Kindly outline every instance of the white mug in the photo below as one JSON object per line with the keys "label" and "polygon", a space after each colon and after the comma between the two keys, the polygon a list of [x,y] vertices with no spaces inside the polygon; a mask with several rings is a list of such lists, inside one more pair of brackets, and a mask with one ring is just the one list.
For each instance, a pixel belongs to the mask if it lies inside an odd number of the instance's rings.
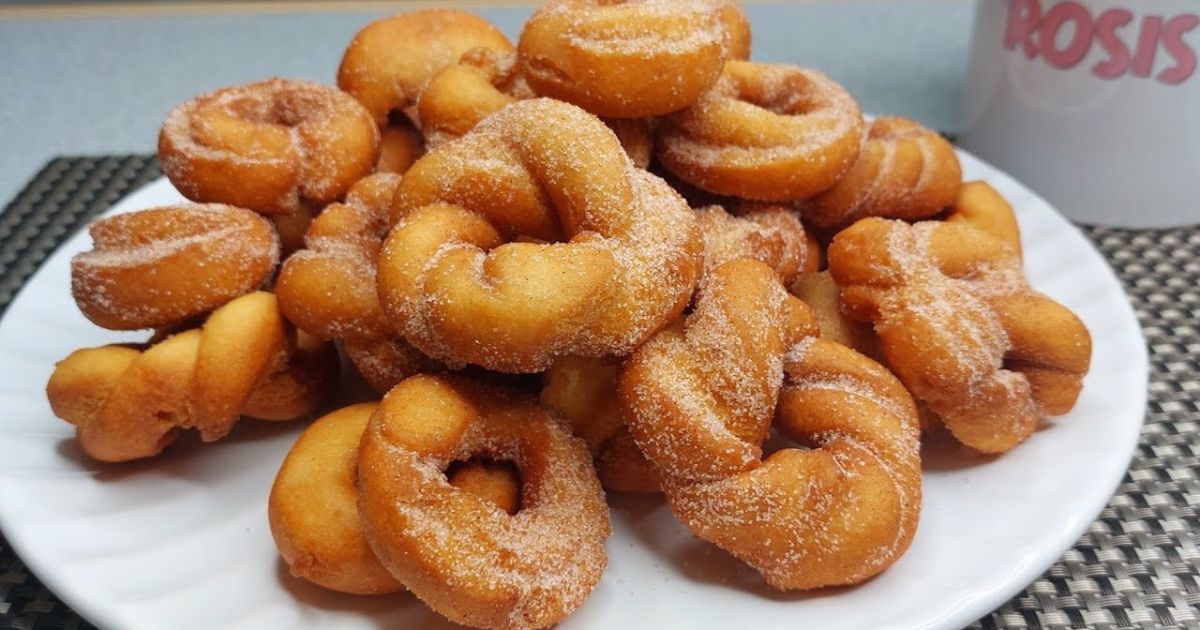
{"label": "white mug", "polygon": [[1072,219],[1084,223],[1144,227],[1163,227],[1200,223],[1200,0],[979,0],[966,91],[966,125],[960,140],[963,146],[1027,183]]}

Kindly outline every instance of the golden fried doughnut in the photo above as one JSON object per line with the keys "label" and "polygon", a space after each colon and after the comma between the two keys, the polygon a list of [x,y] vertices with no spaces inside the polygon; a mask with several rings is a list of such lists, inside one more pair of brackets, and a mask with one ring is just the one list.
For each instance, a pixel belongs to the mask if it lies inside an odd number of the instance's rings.
{"label": "golden fried doughnut", "polygon": [[658,157],[664,166],[686,181],[713,192],[761,201],[783,201],[805,198],[830,188],[848,171],[859,153],[863,130],[862,115],[856,102],[843,88],[820,72],[791,66],[732,61],[727,63],[716,85],[686,109],[661,119],[659,134]]}
{"label": "golden fried doughnut", "polygon": [[424,152],[424,139],[420,133],[406,117],[396,117],[393,121],[381,129],[380,152],[375,168],[377,172],[403,174]]}
{"label": "golden fried doughnut", "polygon": [[[467,133],[486,117],[514,102],[535,97],[525,80],[514,54],[503,56],[488,48],[478,48],[467,52],[458,63],[447,68],[434,78],[422,93],[418,105],[418,115],[429,147],[432,148],[458,138]],[[624,149],[636,166],[644,169],[649,163],[654,149],[649,119],[604,119],[605,124],[613,130]]]}
{"label": "golden fried doughnut", "polygon": [[962,184],[946,218],[947,223],[961,222],[969,224],[1004,242],[1020,257],[1022,250],[1019,228],[1013,208],[1009,202],[987,183],[982,181],[971,181]]}
{"label": "golden fried doughnut", "polygon": [[[633,353],[620,375],[619,395],[632,435],[648,458],[659,466],[670,508],[696,535],[721,547],[759,570],[770,585],[780,589],[803,589],[859,582],[885,569],[905,551],[914,533],[921,503],[916,410],[903,386],[885,368],[841,345],[815,338],[815,322],[803,303],[788,294],[769,268],[754,260],[738,259],[720,266],[706,277],[692,313],[684,322],[665,329]],[[774,415],[780,432],[814,450],[784,449],[763,459],[762,446]]]}
{"label": "golden fried doughnut", "polygon": [[96,221],[89,228],[94,248],[71,258],[71,291],[83,315],[98,325],[115,331],[169,326],[206,313],[263,285],[274,271],[279,255],[279,241],[269,222],[251,211],[225,205],[186,203],[118,215]]}
{"label": "golden fried doughnut", "polygon": [[422,93],[417,105],[418,116],[429,149],[463,136],[489,115],[516,101],[533,97],[516,62],[515,54],[502,55],[490,48],[476,48],[465,53],[457,63],[449,66],[434,78]]}
{"label": "golden fried doughnut", "polygon": [[751,44],[751,27],[748,19],[738,3],[734,0],[710,0],[716,10],[723,25],[726,35],[724,46],[727,60],[746,60],[750,58]]}
{"label": "golden fried doughnut", "polygon": [[541,403],[560,412],[568,421],[574,433],[586,442],[595,459],[597,475],[604,489],[631,492],[660,492],[658,471],[644,456],[634,443],[625,424],[617,397],[617,375],[622,360],[615,358],[588,358],[567,356],[556,360],[543,375],[544,384],[540,396]]}
{"label": "golden fried doughnut", "polygon": [[715,4],[683,0],[635,0],[611,4],[597,0],[549,0],[526,21],[518,43],[519,57],[528,83],[536,93],[575,104],[596,115],[615,118],[641,118],[669,113],[687,107],[714,84],[724,62],[726,36],[722,15]]}
{"label": "golden fried doughnut", "polygon": [[[685,308],[702,267],[702,242],[691,210],[663,181],[632,166],[613,134],[598,119],[571,105],[547,99],[519,101],[492,115],[462,139],[426,154],[403,178],[391,209],[395,225],[380,254],[377,280],[381,304],[389,323],[420,351],[452,365],[471,364],[502,372],[534,372],[546,369],[557,355],[601,356],[625,354]],[[518,236],[555,243],[514,242]]]}
{"label": "golden fried doughnut", "polygon": [[394,111],[411,111],[427,84],[440,72],[458,61],[466,51],[479,47],[486,47],[503,54],[514,51],[512,45],[502,33],[484,19],[463,11],[451,9],[433,9],[403,14],[373,22],[357,33],[346,50],[339,66],[337,81],[339,87],[354,96],[370,113],[381,128]]}
{"label": "golden fried doughnut", "polygon": [[89,456],[102,461],[122,461],[155,456],[173,441],[181,429],[195,428],[204,441],[214,441],[226,435],[241,415],[268,420],[290,420],[311,412],[319,405],[336,381],[337,363],[335,349],[291,328],[279,313],[274,294],[257,292],[237,298],[213,312],[203,326],[171,336],[145,348],[115,345],[77,350],[57,364],[47,386],[47,395],[55,415],[75,425],[79,445]]}
{"label": "golden fried doughnut", "polygon": [[304,236],[315,217],[315,213],[311,208],[306,206],[298,209],[290,214],[275,214],[268,217],[278,235],[281,252],[285,257],[304,246]]}
{"label": "golden fried doughnut", "polygon": [[822,228],[840,229],[863,217],[872,216],[903,219],[911,221],[936,215],[953,202],[961,184],[961,168],[953,146],[937,133],[913,121],[898,117],[879,117],[871,124],[867,140],[854,165],[836,185],[806,202],[803,208],[805,219]]}
{"label": "golden fried doughnut", "polygon": [[739,258],[758,260],[772,268],[782,283],[789,285],[816,263],[810,259],[810,244],[803,226],[795,212],[780,206],[748,206],[740,216],[729,215],[719,204],[697,209],[698,222],[705,241],[705,269],[707,273],[724,262]]}
{"label": "golden fried doughnut", "polygon": [[379,134],[368,113],[352,98],[339,90],[311,82],[276,79],[234,86],[203,94],[175,108],[162,125],[157,148],[164,173],[183,195],[195,201],[225,203],[269,214],[292,214],[308,204],[322,205],[340,198],[354,182],[372,171],[378,156]]}
{"label": "golden fried doughnut", "polygon": [[400,182],[400,176],[388,173],[379,173],[363,179],[352,188],[344,203],[331,204],[312,223],[305,238],[306,248],[295,253],[286,260],[276,281],[276,292],[281,310],[287,318],[301,329],[322,339],[343,339],[347,356],[371,386],[383,393],[407,376],[437,365],[396,336],[385,324],[375,288],[376,258],[388,226],[387,208]]}
{"label": "golden fried doughnut", "polygon": [[876,361],[884,361],[878,338],[869,324],[854,320],[843,313],[840,306],[840,289],[828,270],[819,272],[806,275],[790,287],[790,292],[808,305],[817,321],[820,331],[820,337],[848,347]]}
{"label": "golden fried doughnut", "polygon": [[959,441],[982,452],[1002,452],[1010,449],[1033,433],[1041,416],[1066,413],[1075,403],[1090,362],[1091,342],[1087,329],[1074,313],[1028,286],[1022,271],[1019,255],[1004,242],[968,224],[930,221],[914,224],[869,217],[840,232],[829,248],[830,271],[842,290],[843,311],[858,320],[872,322],[889,365],[915,396],[936,413]]}
{"label": "golden fried doughnut", "polygon": [[[579,606],[599,581],[607,562],[604,543],[610,532],[607,506],[586,445],[532,399],[512,391],[479,385],[463,379],[419,375],[403,381],[386,395],[364,433],[358,461],[359,510],[370,545],[387,569],[431,608],[455,622],[482,628],[544,628],[559,622]],[[468,460],[476,455],[516,464],[522,484],[522,509],[512,516],[486,501],[450,486],[442,473],[451,462]]]}
{"label": "golden fried doughnut", "polygon": [[[368,546],[357,510],[357,494],[354,485],[360,439],[377,403],[361,403],[337,410],[317,420],[304,431],[291,448],[276,477],[268,501],[268,521],[278,549],[293,575],[334,590],[354,594],[375,594],[401,591],[403,587],[380,563]],[[469,462],[448,475],[450,485],[491,501],[510,514],[514,514],[519,506],[519,482],[513,471],[498,465]]]}

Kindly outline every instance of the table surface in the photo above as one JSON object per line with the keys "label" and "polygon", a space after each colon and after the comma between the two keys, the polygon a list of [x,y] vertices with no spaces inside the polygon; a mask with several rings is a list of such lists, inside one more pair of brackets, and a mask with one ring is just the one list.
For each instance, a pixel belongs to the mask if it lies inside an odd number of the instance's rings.
{"label": "table surface", "polygon": [[[314,4],[283,3],[285,8],[267,11],[219,6],[198,14],[195,3],[176,6],[116,8],[114,16],[72,17],[71,11],[0,9],[0,203],[10,200],[47,160],[60,155],[143,153],[153,151],[158,127],[171,108],[201,91],[275,75],[332,82],[342,51],[358,28],[388,12],[382,9],[332,12],[314,9]],[[849,88],[867,111],[908,115],[940,129],[956,129],[974,4],[957,0],[809,0],[800,2],[751,4],[746,7],[754,28],[754,58],[767,61],[790,62],[822,69]],[[468,6],[513,37],[533,7],[529,6]]]}

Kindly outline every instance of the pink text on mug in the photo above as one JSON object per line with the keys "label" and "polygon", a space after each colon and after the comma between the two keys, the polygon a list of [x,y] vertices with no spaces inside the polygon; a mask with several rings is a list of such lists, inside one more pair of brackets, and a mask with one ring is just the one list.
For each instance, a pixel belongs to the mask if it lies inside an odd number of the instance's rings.
{"label": "pink text on mug", "polygon": [[1138,24],[1133,24],[1135,12],[1124,8],[1109,8],[1095,15],[1084,3],[1072,0],[1055,4],[1043,12],[1041,0],[1010,0],[1004,37],[1005,48],[1013,50],[1019,47],[1030,60],[1040,56],[1049,66],[1062,70],[1072,69],[1085,59],[1093,47],[1099,45],[1108,56],[1092,65],[1090,72],[1101,79],[1115,79],[1129,74],[1147,79],[1152,76],[1156,56],[1161,50],[1173,58],[1173,63],[1153,74],[1153,79],[1167,85],[1177,85],[1195,76],[1197,64],[1197,50],[1183,37],[1200,24],[1200,16],[1194,13],[1167,15],[1146,14],[1141,16]]}

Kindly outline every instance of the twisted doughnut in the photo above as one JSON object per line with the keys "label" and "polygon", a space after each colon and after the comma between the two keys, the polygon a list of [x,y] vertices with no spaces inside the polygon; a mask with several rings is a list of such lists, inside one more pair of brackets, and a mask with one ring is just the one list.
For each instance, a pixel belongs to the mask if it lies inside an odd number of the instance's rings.
{"label": "twisted doughnut", "polygon": [[730,215],[718,204],[697,209],[698,222],[705,242],[705,269],[706,273],[723,263],[739,258],[758,260],[775,270],[781,282],[788,286],[803,273],[815,270],[818,257],[813,253],[814,246],[796,214],[787,208],[769,206],[744,208],[744,213],[739,216]]}
{"label": "twisted doughnut", "polygon": [[530,87],[540,95],[570,102],[599,116],[618,118],[641,118],[661,115],[687,107],[715,83],[726,54],[726,35],[722,13],[714,4],[682,0],[635,0],[612,4],[595,0],[550,0],[534,13],[525,24],[518,43],[519,59]]}
{"label": "twisted doughnut", "polygon": [[961,168],[953,146],[937,133],[913,121],[898,117],[879,117],[871,124],[867,140],[854,165],[836,185],[806,202],[803,207],[804,218],[821,228],[840,229],[863,217],[871,216],[915,220],[938,214],[953,202],[961,184]]}
{"label": "twisted doughnut", "polygon": [[[780,589],[802,589],[859,582],[885,569],[905,551],[915,530],[920,504],[920,478],[915,407],[905,389],[879,365],[839,344],[815,339],[815,323],[804,304],[787,293],[769,268],[756,261],[742,259],[723,264],[706,277],[691,315],[683,322],[661,332],[632,354],[620,376],[619,394],[632,435],[645,454],[663,473],[663,488],[673,512],[699,537],[711,541],[759,570],[769,584]],[[781,432],[815,450],[783,449],[763,460],[762,447],[773,415]]]}
{"label": "twisted doughnut", "polygon": [[[482,386],[460,379],[422,375],[405,380],[386,395],[363,435],[358,464],[359,510],[369,543],[387,569],[430,607],[456,622],[483,628],[545,628],[562,620],[584,600],[598,582],[607,561],[603,543],[610,533],[607,507],[586,446],[533,400],[506,390]],[[521,510],[511,517],[490,503],[450,487],[442,473],[449,464],[479,455],[517,465],[522,485]]]}
{"label": "twisted doughnut", "polygon": [[201,95],[175,108],[163,123],[158,142],[158,154],[165,174],[183,195],[195,201],[225,203],[269,214],[292,214],[308,204],[323,205],[341,197],[353,183],[371,171],[378,157],[379,134],[368,113],[350,96],[338,90],[310,82],[275,79],[229,87]]}
{"label": "twisted doughnut", "polygon": [[720,19],[726,35],[724,47],[726,60],[746,60],[750,58],[751,44],[751,28],[748,18],[735,0],[710,0]]}
{"label": "twisted doughnut", "polygon": [[945,220],[950,223],[966,223],[1004,242],[1020,258],[1022,250],[1019,228],[1013,208],[1010,203],[985,181],[963,182]]}
{"label": "twisted doughnut", "polygon": [[[368,546],[357,510],[357,494],[354,485],[360,439],[377,403],[360,403],[327,414],[305,429],[289,451],[273,483],[268,502],[268,517],[273,538],[280,553],[294,575],[333,590],[355,594],[376,594],[402,591],[403,587],[382,565]],[[512,470],[502,466],[470,461],[447,475],[450,485],[491,502],[510,514],[515,514],[519,503],[519,481]]]}
{"label": "twisted doughnut", "polygon": [[77,350],[57,364],[47,386],[47,395],[55,415],[76,426],[77,439],[84,452],[97,460],[115,462],[154,456],[175,440],[181,429],[197,428],[203,441],[215,441],[226,435],[241,415],[268,420],[290,420],[312,412],[329,392],[337,377],[337,360],[333,348],[291,328],[279,313],[274,294],[257,292],[237,298],[213,312],[201,328],[190,329],[142,348],[114,345]]}
{"label": "twisted doughnut", "polygon": [[280,271],[275,288],[281,310],[287,319],[306,332],[323,339],[343,339],[347,356],[371,386],[383,393],[408,376],[424,369],[435,368],[435,363],[394,335],[384,322],[375,286],[377,256],[388,227],[387,208],[401,180],[399,175],[379,173],[359,181],[348,194],[345,203],[331,204],[314,220],[305,237],[306,248],[295,253],[286,260]]}
{"label": "twisted doughnut", "polygon": [[188,203],[122,214],[96,221],[88,228],[94,248],[71,258],[71,292],[85,317],[103,328],[129,330],[169,326],[203,314],[262,286],[273,272],[279,256],[279,241],[269,222],[251,211],[224,205]]}
{"label": "twisted doughnut", "polygon": [[659,132],[658,156],[663,165],[682,179],[711,192],[762,201],[783,201],[805,198],[832,187],[850,168],[859,152],[863,126],[860,108],[845,90],[820,72],[789,66],[730,61],[715,86],[686,109],[663,118]]}
{"label": "twisted doughnut", "polygon": [[[547,368],[555,357],[570,354],[585,356],[621,355],[627,352],[684,309],[702,267],[702,244],[693,216],[683,200],[658,178],[632,167],[611,131],[599,121],[576,107],[546,99],[516,102],[492,116],[460,140],[427,154],[404,176],[392,207],[394,226],[379,256],[378,286],[381,305],[390,324],[418,349],[450,364],[470,363],[503,372],[535,372]],[[553,243],[509,242],[519,235]]]}
{"label": "twisted doughnut", "polygon": [[482,18],[459,10],[438,9],[417,11],[372,22],[356,34],[346,50],[339,66],[337,80],[338,86],[361,102],[380,127],[387,124],[390,113],[397,111],[410,112],[428,83],[442,70],[457,62],[467,51],[479,47],[489,48],[503,54],[513,52],[513,47],[504,34]]}
{"label": "twisted doughnut", "polygon": [[936,413],[959,441],[982,452],[1005,452],[1032,434],[1042,416],[1066,413],[1074,405],[1090,362],[1091,342],[1087,329],[1074,313],[1029,287],[1021,269],[1020,256],[1005,243],[968,224],[937,222],[907,223],[869,217],[838,233],[829,249],[830,271],[842,290],[841,297],[845,312],[856,319],[873,323],[889,366],[921,402]]}
{"label": "twisted doughnut", "polygon": [[593,456],[598,478],[605,489],[628,492],[660,492],[658,470],[647,461],[634,442],[625,424],[617,397],[617,376],[622,360],[614,358],[585,358],[568,356],[556,360],[544,374],[540,399],[543,404],[560,412],[568,421],[574,433],[586,442]]}

